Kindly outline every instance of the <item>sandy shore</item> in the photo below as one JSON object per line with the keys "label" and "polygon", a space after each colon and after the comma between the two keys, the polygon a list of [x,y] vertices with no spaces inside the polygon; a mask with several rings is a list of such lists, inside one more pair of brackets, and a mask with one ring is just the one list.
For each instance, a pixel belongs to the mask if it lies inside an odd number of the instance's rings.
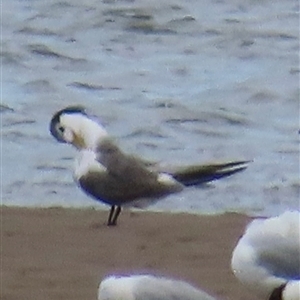
{"label": "sandy shore", "polygon": [[217,216],[203,216],[184,214],[173,214],[124,211],[116,228],[109,228],[104,225],[108,211],[103,211],[53,208],[49,209],[34,209],[1,207],[1,300],[57,299],[88,300],[97,299],[97,289],[102,277],[114,273],[143,273],[148,272],[183,279],[197,286],[220,299],[249,300],[255,298],[235,278],[230,269],[231,253],[249,218],[238,214],[228,214]]}

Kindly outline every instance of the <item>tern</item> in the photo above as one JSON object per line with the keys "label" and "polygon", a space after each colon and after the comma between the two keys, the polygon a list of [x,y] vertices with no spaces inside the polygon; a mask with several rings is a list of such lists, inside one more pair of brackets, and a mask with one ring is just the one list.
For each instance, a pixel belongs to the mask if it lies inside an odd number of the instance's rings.
{"label": "tern", "polygon": [[164,300],[173,300],[177,299],[184,300],[215,300],[215,298],[183,281],[150,275],[132,275],[128,276],[111,276],[104,279],[100,284],[98,291],[98,300]]}
{"label": "tern", "polygon": [[233,252],[231,264],[233,272],[238,279],[262,299],[271,300],[300,300],[300,212],[296,211],[287,211],[276,217],[265,219],[254,219],[248,226],[244,234],[238,242]]}
{"label": "tern", "polygon": [[55,113],[52,118],[50,124],[50,131],[57,141],[70,144],[78,149],[79,154],[75,162],[74,178],[77,183],[87,194],[95,199],[111,206],[107,224],[109,226],[116,225],[122,206],[130,206],[141,207],[171,194],[180,192],[186,187],[199,185],[214,180],[229,176],[245,169],[249,161],[236,161],[218,164],[196,165],[181,167],[170,170],[160,168],[158,164],[151,163],[135,156],[122,152],[109,135],[99,120],[93,116],[89,115],[84,107],[76,106],[72,106],[63,109]]}

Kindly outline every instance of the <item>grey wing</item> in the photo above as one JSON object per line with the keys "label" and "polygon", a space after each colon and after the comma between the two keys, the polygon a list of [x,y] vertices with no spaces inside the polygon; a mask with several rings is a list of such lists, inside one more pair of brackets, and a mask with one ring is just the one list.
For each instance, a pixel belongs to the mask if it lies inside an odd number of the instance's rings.
{"label": "grey wing", "polygon": [[140,198],[158,198],[177,191],[179,186],[175,183],[174,185],[166,184],[158,180],[158,173],[150,171],[146,168],[145,164],[138,160],[132,156],[124,154],[109,140],[106,140],[101,142],[97,150],[98,161],[106,168],[106,171],[100,172],[90,172],[84,176],[79,181],[80,185],[87,193],[100,200],[108,203],[119,204],[136,200]]}
{"label": "grey wing", "polygon": [[131,177],[135,182],[137,179],[137,177],[150,180],[151,179],[156,181],[158,174],[147,169],[148,164],[144,161],[138,158],[125,154],[115,145],[111,139],[108,138],[101,141],[98,146],[96,151],[97,153],[97,159],[102,165],[106,167],[107,171],[120,179],[124,179],[129,180]]}

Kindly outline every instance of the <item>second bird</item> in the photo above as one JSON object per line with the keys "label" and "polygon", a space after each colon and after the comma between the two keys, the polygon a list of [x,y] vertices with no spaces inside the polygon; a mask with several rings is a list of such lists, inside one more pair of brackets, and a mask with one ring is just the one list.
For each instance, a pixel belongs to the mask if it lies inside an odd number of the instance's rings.
{"label": "second bird", "polygon": [[54,114],[50,123],[50,132],[59,142],[68,143],[76,147],[80,151],[75,163],[74,177],[80,187],[89,195],[95,199],[111,206],[107,224],[109,226],[116,225],[122,206],[129,206],[142,207],[146,203],[152,203],[171,194],[181,192],[185,187],[199,185],[214,180],[229,176],[243,170],[247,167],[247,161],[237,161],[219,164],[196,165],[174,168],[170,170],[160,168],[158,164],[150,163],[134,156],[123,153],[115,144],[99,121],[93,117],[89,115],[83,107],[73,106],[61,110]]}

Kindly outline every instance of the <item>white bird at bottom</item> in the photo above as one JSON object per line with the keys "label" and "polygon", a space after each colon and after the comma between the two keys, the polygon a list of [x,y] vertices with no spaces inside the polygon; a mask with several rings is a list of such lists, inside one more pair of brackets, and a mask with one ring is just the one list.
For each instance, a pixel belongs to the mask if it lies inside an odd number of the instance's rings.
{"label": "white bird at bottom", "polygon": [[238,279],[262,299],[275,300],[300,300],[300,212],[296,211],[287,211],[279,216],[266,219],[256,219],[249,224],[244,235],[242,236],[233,252],[231,264],[233,272]]}
{"label": "white bird at bottom", "polygon": [[202,291],[183,281],[150,275],[133,275],[129,276],[111,276],[104,279],[100,284],[98,292],[98,300],[180,300],[216,300],[216,299]]}

